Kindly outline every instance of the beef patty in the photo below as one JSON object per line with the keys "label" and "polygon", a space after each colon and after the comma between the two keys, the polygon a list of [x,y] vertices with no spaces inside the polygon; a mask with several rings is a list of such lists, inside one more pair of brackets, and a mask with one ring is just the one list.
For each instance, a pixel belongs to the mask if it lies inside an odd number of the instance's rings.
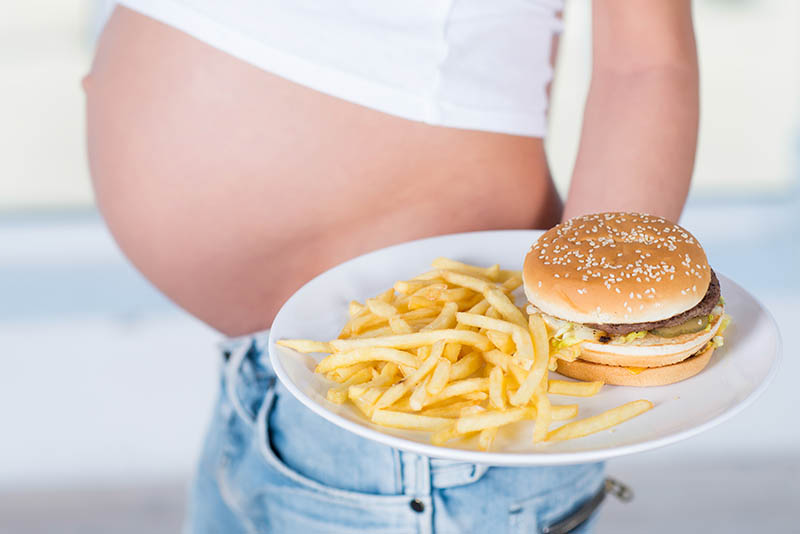
{"label": "beef patty", "polygon": [[585,324],[585,326],[605,332],[611,336],[622,335],[637,331],[647,331],[655,329],[673,326],[684,323],[690,319],[710,314],[719,301],[721,292],[719,282],[713,270],[710,270],[710,283],[707,291],[704,297],[697,305],[690,309],[681,313],[660,321],[624,324]]}

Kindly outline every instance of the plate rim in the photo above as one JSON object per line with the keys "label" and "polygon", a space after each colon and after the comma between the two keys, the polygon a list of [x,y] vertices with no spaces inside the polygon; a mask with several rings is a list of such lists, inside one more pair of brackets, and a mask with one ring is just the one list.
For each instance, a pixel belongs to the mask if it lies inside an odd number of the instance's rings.
{"label": "plate rim", "polygon": [[[270,329],[268,347],[270,363],[281,384],[301,403],[318,415],[342,428],[363,438],[401,450],[435,458],[495,466],[529,466],[568,465],[599,461],[656,449],[687,439],[720,425],[754,403],[766,390],[775,378],[783,356],[783,341],[775,318],[759,299],[739,284],[719,271],[715,271],[724,282],[734,285],[756,303],[761,312],[767,317],[775,338],[775,350],[770,368],[762,382],[743,399],[720,414],[701,424],[657,439],[613,447],[592,450],[552,453],[528,452],[499,452],[454,448],[418,442],[379,431],[350,420],[330,410],[307,395],[291,380],[277,355],[278,349],[274,328]],[[275,323],[284,311],[286,305],[297,293],[332,271],[346,268],[349,263],[363,260],[371,255],[385,253],[393,249],[435,240],[472,236],[476,237],[502,233],[518,233],[543,234],[542,230],[513,229],[466,232],[426,237],[389,246],[349,259],[321,273],[302,286],[285,301],[275,318]]]}

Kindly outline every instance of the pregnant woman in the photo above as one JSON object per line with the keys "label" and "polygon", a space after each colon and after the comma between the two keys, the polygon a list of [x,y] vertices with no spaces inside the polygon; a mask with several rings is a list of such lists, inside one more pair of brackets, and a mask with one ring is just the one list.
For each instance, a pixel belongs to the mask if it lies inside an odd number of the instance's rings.
{"label": "pregnant woman", "polygon": [[676,220],[683,207],[693,167],[698,119],[698,72],[689,0],[594,0],[592,6],[592,76],[576,164],[565,205],[554,189],[544,152],[549,91],[562,21],[559,0],[436,0],[327,2],[322,0],[125,0],[116,6],[101,36],[92,69],[84,81],[87,96],[89,155],[97,201],[111,232],[135,267],[179,306],[224,334],[222,389],[190,495],[187,532],[421,533],[538,532],[580,513],[562,532],[590,532],[585,506],[603,487],[602,464],[539,468],[491,468],[418,456],[366,441],[326,422],[300,405],[276,382],[265,353],[265,332],[283,301],[309,279],[332,266],[367,251],[421,237],[476,230],[547,227],[583,212],[626,210],[648,212]]}

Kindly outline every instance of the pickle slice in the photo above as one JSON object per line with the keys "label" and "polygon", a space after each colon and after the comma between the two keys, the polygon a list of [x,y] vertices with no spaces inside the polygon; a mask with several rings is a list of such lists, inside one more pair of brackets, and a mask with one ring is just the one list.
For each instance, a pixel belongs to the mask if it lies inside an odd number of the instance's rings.
{"label": "pickle slice", "polygon": [[683,323],[668,327],[654,329],[649,332],[653,334],[662,337],[671,338],[686,334],[691,334],[699,332],[706,328],[709,323],[709,315],[704,315],[699,317],[691,319]]}

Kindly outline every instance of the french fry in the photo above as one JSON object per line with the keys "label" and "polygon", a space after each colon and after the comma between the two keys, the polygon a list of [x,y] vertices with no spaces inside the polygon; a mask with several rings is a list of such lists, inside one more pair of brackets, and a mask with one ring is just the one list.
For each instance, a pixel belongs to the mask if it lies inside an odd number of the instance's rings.
{"label": "french fry", "polygon": [[479,434],[478,443],[479,441],[479,449],[485,451],[489,450],[492,446],[497,435],[498,431],[498,427],[491,427],[482,430]]}
{"label": "french fry", "polygon": [[501,269],[500,276],[501,280],[506,280],[512,277],[521,278],[522,276],[522,270],[507,270]]}
{"label": "french fry", "polygon": [[461,344],[457,343],[447,343],[443,352],[443,357],[449,360],[451,363],[455,363],[458,359],[461,349]]}
{"label": "french fry", "polygon": [[297,339],[284,339],[276,341],[276,344],[286,347],[301,353],[329,353],[333,352],[329,343],[309,340]]}
{"label": "french fry", "polygon": [[572,404],[570,405],[551,405],[551,417],[553,421],[559,421],[571,419],[578,415],[578,404]]}
{"label": "french fry", "polygon": [[502,284],[502,289],[508,293],[514,290],[523,284],[523,281],[520,275],[512,275],[505,280]]}
{"label": "french fry", "polygon": [[516,381],[518,387],[524,382],[528,374],[524,369],[515,362],[511,361],[508,365],[509,373],[510,377]]}
{"label": "french fry", "polygon": [[[341,331],[339,338],[345,339],[359,333],[363,330],[375,326],[380,325],[383,318],[371,314],[369,308],[366,304],[362,306],[356,301],[351,301],[349,305],[349,310],[350,318]],[[394,296],[394,289],[389,289],[371,300],[375,300],[387,303],[391,303]]]}
{"label": "french fry", "polygon": [[480,350],[488,350],[493,346],[486,336],[475,332],[453,329],[446,329],[401,335],[386,336],[367,339],[339,339],[333,340],[329,343],[335,352],[341,352],[350,351],[361,348],[374,347],[390,347],[398,349],[414,348],[425,345],[431,345],[437,341],[454,342],[472,346]]}
{"label": "french fry", "polygon": [[585,382],[577,381],[554,380],[550,380],[548,386],[548,393],[553,394],[584,397],[589,397],[598,393],[604,384],[602,381]]}
{"label": "french fry", "polygon": [[443,307],[439,315],[430,323],[421,329],[423,331],[439,330],[451,328],[456,325],[456,314],[459,306],[454,302],[446,302]]}
{"label": "french fry", "polygon": [[447,417],[456,418],[460,416],[463,408],[474,406],[481,401],[469,400],[457,400],[456,402],[440,405],[434,407],[424,408],[419,414],[441,417]]}
{"label": "french fry", "polygon": [[[505,373],[509,372],[509,365],[512,364],[512,358],[508,354],[496,349],[495,349],[482,353],[483,358],[489,363],[501,369]],[[519,367],[517,368],[524,373],[523,369]],[[489,332],[487,332],[487,338],[488,336]]]}
{"label": "french fry", "polygon": [[451,289],[444,289],[436,299],[445,302],[453,302],[457,303],[470,300],[476,295],[475,292],[466,288],[455,288]]}
{"label": "french fry", "polygon": [[[376,403],[377,408],[384,408],[390,406],[395,402],[401,398],[421,381],[433,370],[440,359],[443,351],[444,343],[441,341],[437,341],[430,350],[429,354],[414,372],[403,381],[395,384],[386,391]],[[428,351],[421,350],[422,355]]]}
{"label": "french fry", "polygon": [[484,333],[494,345],[498,349],[504,353],[510,354],[514,352],[515,348],[515,345],[510,335],[506,333],[493,330],[488,330]]}
{"label": "french fry", "polygon": [[536,354],[533,366],[519,388],[510,399],[511,405],[520,406],[528,403],[533,394],[535,389],[546,375],[549,358],[549,344],[544,323],[539,315],[530,315],[530,329],[533,335]]}
{"label": "french fry", "polygon": [[552,415],[551,404],[545,392],[544,388],[540,385],[535,394],[536,417],[533,435],[533,442],[538,443],[547,439],[547,433],[552,420]]}
{"label": "french fry", "polygon": [[[549,345],[546,327],[541,315],[537,314],[529,316],[529,328],[534,344],[536,355],[541,355],[541,359],[546,362],[549,351]],[[546,364],[542,364],[543,368]]]}
{"label": "french fry", "polygon": [[459,302],[459,311],[468,311],[478,305],[485,300],[481,294],[476,293],[470,298]]}
{"label": "french fry", "polygon": [[[387,376],[383,376],[379,374],[370,380],[365,382],[351,385],[347,388],[347,393],[348,397],[355,397],[364,398],[368,391],[376,391],[379,389],[392,383],[392,378]],[[377,400],[377,397],[370,399],[371,404]]]}
{"label": "french fry", "polygon": [[456,430],[456,426],[455,423],[452,423],[434,433],[431,437],[431,443],[435,445],[440,446],[453,439],[454,439],[460,435]]}
{"label": "french fry", "polygon": [[490,403],[497,409],[502,410],[506,408],[505,395],[505,383],[503,370],[499,367],[493,367],[489,375],[489,395]]}
{"label": "french fry", "polygon": [[323,373],[342,367],[350,366],[357,363],[369,361],[389,361],[415,368],[420,365],[415,356],[408,352],[386,347],[376,347],[364,346],[348,352],[333,354],[320,361],[316,368],[316,372]]}
{"label": "french fry", "polygon": [[432,284],[425,286],[414,292],[412,296],[417,297],[421,297],[426,299],[432,301],[439,299],[443,292],[448,289],[448,285],[445,283],[432,283]]}
{"label": "french fry", "polygon": [[409,399],[409,406],[414,411],[420,411],[424,405],[425,399],[427,395],[427,387],[430,381],[430,374],[423,381],[416,385]]}
{"label": "french fry", "polygon": [[382,409],[375,409],[372,413],[371,420],[374,423],[389,427],[413,430],[438,431],[452,424],[453,420],[449,418],[434,417]]}
{"label": "french fry", "polygon": [[489,318],[494,319],[501,319],[502,315],[494,308],[490,306],[485,315]]}
{"label": "french fry", "polygon": [[391,288],[376,296],[377,299],[387,303],[391,303],[394,298],[394,290],[395,289]]}
{"label": "french fry", "polygon": [[531,335],[528,330],[518,325],[508,321],[490,318],[482,315],[460,312],[456,314],[456,318],[459,323],[501,332],[511,335],[517,349],[514,357],[519,361],[530,361],[534,360],[534,350]]}
{"label": "french fry", "polygon": [[370,362],[362,362],[350,366],[338,368],[328,373],[331,375],[331,379],[340,383],[345,381],[349,378],[354,374],[360,371],[365,368],[370,368]]}
{"label": "french fry", "polygon": [[357,334],[352,335],[350,339],[358,339],[380,337],[386,336],[394,334],[393,330],[388,326],[383,326],[381,327],[374,328],[362,331]]}
{"label": "french fry", "polygon": [[474,351],[460,359],[454,364],[451,367],[449,378],[450,381],[456,381],[470,376],[480,369],[484,363],[479,351]]}
{"label": "french fry", "polygon": [[438,273],[440,278],[456,286],[465,287],[482,294],[489,290],[498,287],[493,283],[474,275],[465,274],[450,270],[439,270]]}
{"label": "french fry", "polygon": [[[365,307],[365,312],[349,321],[345,328],[347,331],[347,338],[352,337],[369,330],[384,326],[388,324],[387,318],[377,316],[369,312],[368,308]],[[399,314],[397,317],[409,322],[436,316],[439,312],[438,306],[432,302],[432,307],[416,309]]]}
{"label": "french fry", "polygon": [[371,313],[379,317],[386,318],[390,318],[398,314],[396,307],[389,303],[379,299],[375,298],[373,299],[367,299],[366,304]]}
{"label": "french fry", "polygon": [[484,292],[484,296],[493,308],[497,310],[504,319],[523,328],[528,328],[528,322],[523,314],[509,298],[504,292],[498,289],[491,289]]}
{"label": "french fry", "polygon": [[414,330],[409,324],[406,320],[398,316],[389,318],[389,326],[393,334],[409,334],[414,332]]}
{"label": "french fry", "polygon": [[359,394],[352,392],[356,389],[360,389],[360,386],[351,386],[348,390],[348,396],[351,400],[358,399],[364,401],[374,408],[374,405],[377,400],[385,390],[385,388],[378,386],[370,388]]}
{"label": "french fry", "polygon": [[393,362],[384,362],[382,369],[380,371],[380,376],[384,376],[391,379],[397,377],[399,370],[399,366]]}
{"label": "french fry", "polygon": [[371,419],[372,414],[375,409],[373,405],[366,401],[360,398],[356,397],[354,398],[350,398],[350,401],[361,411],[363,415],[369,419]]}
{"label": "french fry", "polygon": [[460,414],[459,412],[459,417],[465,417],[482,413],[484,413],[488,410],[482,406],[475,404],[476,405],[469,406],[462,408]]}
{"label": "french fry", "polygon": [[456,430],[460,433],[464,433],[482,430],[486,428],[502,426],[534,416],[535,412],[527,408],[512,408],[504,411],[496,410],[489,410],[483,413],[473,415],[463,416],[458,419],[456,425]]}
{"label": "french fry", "polygon": [[343,333],[346,329],[348,336],[356,335],[364,331],[382,326],[386,323],[386,319],[374,315],[369,312],[369,309],[365,307],[366,311],[350,319],[343,330]]}
{"label": "french fry", "polygon": [[497,280],[501,272],[498,264],[485,268],[478,267],[446,258],[441,257],[433,260],[432,265],[433,268],[441,270],[450,270],[461,271],[465,273],[469,273],[486,278],[490,280]]}
{"label": "french fry", "polygon": [[406,295],[411,295],[415,293],[424,287],[437,283],[430,280],[409,280],[407,281],[399,281],[394,284],[393,289],[398,293]]}
{"label": "french fry", "polygon": [[404,377],[408,377],[416,371],[416,369],[412,367],[403,365],[399,365],[398,368],[399,366],[400,371]]}
{"label": "french fry", "polygon": [[407,306],[409,310],[413,310],[427,308],[433,308],[438,310],[442,304],[434,300],[431,300],[424,297],[414,295],[410,297],[408,301]]}
{"label": "french fry", "polygon": [[607,429],[639,415],[649,410],[653,407],[653,403],[646,400],[636,400],[606,411],[600,414],[566,424],[548,433],[547,437],[547,441],[561,441],[581,437]]}
{"label": "french fry", "polygon": [[452,381],[438,394],[431,397],[430,403],[438,402],[452,397],[461,396],[477,392],[484,393],[484,398],[486,398],[485,394],[488,390],[488,379],[484,378],[470,378],[462,380]]}
{"label": "french fry", "polygon": [[452,365],[451,361],[443,356],[438,361],[431,376],[430,380],[426,387],[428,394],[435,395],[441,392],[448,382]]}
{"label": "french fry", "polygon": [[489,309],[490,305],[488,301],[484,300],[486,299],[482,297],[478,302],[468,309],[468,313],[481,315],[485,313]]}
{"label": "french fry", "polygon": [[438,308],[420,308],[422,309],[413,310],[400,314],[398,317],[403,319],[409,322],[415,322],[415,321],[428,319],[436,316],[439,312]]}
{"label": "french fry", "polygon": [[331,402],[338,404],[342,404],[348,399],[348,390],[351,385],[361,384],[370,380],[372,376],[370,369],[365,367],[351,376],[342,384],[338,386],[330,388],[327,393],[326,398]]}
{"label": "french fry", "polygon": [[351,318],[357,316],[365,310],[365,306],[361,304],[356,300],[352,300],[349,304],[348,309],[348,313]]}

